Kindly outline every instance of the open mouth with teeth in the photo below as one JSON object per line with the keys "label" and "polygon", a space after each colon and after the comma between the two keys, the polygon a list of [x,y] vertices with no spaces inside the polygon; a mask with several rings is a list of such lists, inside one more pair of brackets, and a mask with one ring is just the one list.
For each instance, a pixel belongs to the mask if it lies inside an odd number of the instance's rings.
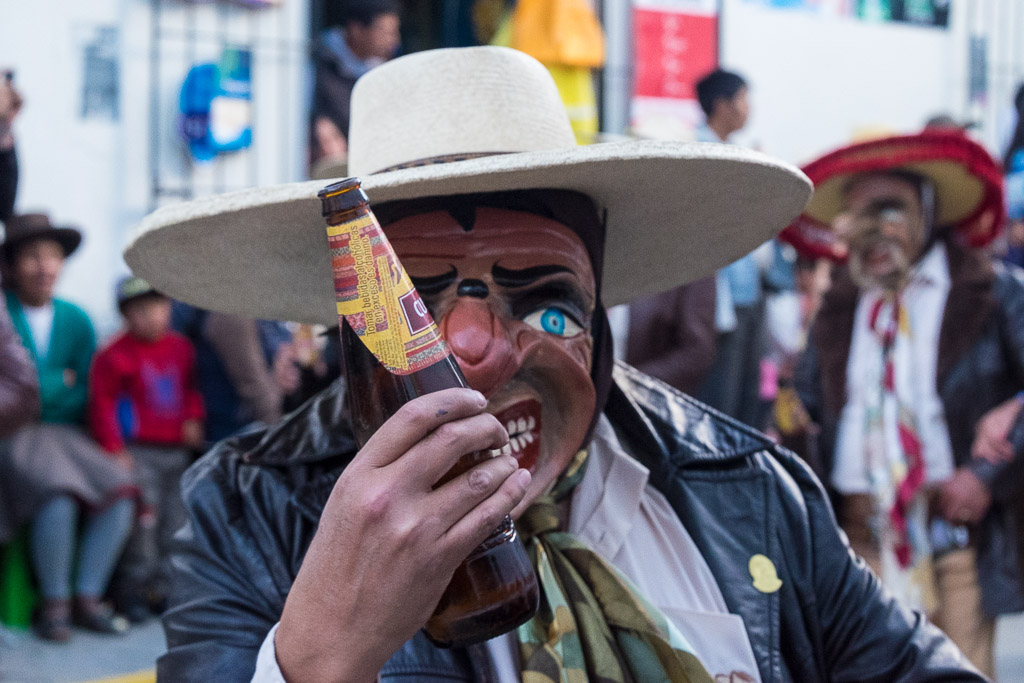
{"label": "open mouth with teeth", "polygon": [[517,403],[495,414],[495,416],[507,429],[510,439],[509,443],[499,451],[503,454],[511,454],[518,460],[520,467],[533,471],[540,454],[541,404],[532,398]]}

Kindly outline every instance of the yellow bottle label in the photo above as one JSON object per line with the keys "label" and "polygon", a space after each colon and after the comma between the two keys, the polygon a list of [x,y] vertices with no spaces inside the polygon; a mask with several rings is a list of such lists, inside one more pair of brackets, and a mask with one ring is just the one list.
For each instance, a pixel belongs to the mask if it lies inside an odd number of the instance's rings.
{"label": "yellow bottle label", "polygon": [[409,374],[439,361],[448,355],[448,350],[426,306],[419,296],[372,213],[368,213],[345,223],[327,227],[336,295],[338,316],[344,318],[367,347],[388,371],[401,375]]}

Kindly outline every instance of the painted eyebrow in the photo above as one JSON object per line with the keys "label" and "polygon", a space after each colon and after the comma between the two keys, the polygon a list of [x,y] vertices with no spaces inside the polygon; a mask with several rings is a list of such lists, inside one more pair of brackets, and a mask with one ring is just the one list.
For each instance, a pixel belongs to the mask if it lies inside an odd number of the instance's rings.
{"label": "painted eyebrow", "polygon": [[574,274],[572,270],[564,266],[556,265],[542,265],[519,270],[506,269],[494,264],[492,268],[492,277],[497,285],[508,288],[515,288],[527,286],[539,279],[549,275],[564,273]]}
{"label": "painted eyebrow", "polygon": [[438,294],[454,283],[458,276],[458,272],[454,265],[450,265],[450,270],[437,276],[421,277],[416,277],[410,276],[411,281],[421,295],[429,295]]}
{"label": "painted eyebrow", "polygon": [[512,296],[512,312],[515,317],[520,318],[536,310],[542,306],[553,303],[567,304],[571,308],[570,315],[579,323],[584,326],[588,313],[584,295],[575,284],[564,280],[557,280],[542,284],[528,290],[515,292]]}

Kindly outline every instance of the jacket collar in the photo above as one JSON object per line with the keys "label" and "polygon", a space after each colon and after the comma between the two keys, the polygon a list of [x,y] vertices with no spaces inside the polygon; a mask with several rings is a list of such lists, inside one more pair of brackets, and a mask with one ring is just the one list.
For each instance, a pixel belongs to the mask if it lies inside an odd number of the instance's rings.
{"label": "jacket collar", "polygon": [[654,473],[662,462],[682,468],[720,465],[741,460],[774,445],[768,438],[755,430],[709,407],[626,364],[618,362],[613,371],[614,384],[605,411],[623,439],[633,446],[631,452]]}

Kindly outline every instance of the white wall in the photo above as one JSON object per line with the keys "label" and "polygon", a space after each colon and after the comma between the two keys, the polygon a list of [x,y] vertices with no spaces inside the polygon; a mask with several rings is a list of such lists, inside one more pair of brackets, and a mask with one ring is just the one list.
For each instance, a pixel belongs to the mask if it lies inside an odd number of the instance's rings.
{"label": "white wall", "polygon": [[91,26],[116,23],[120,11],[119,0],[94,0],[86,4],[61,0],[37,0],[33,2],[6,2],[0,27],[0,65],[15,69],[15,83],[26,102],[15,127],[20,163],[20,182],[17,206],[18,211],[47,211],[55,221],[79,225],[86,235],[78,256],[69,262],[60,291],[98,312],[109,309],[101,299],[111,291],[107,279],[96,274],[115,268],[115,233],[111,228],[121,202],[116,191],[121,174],[117,166],[116,143],[119,137],[117,126],[103,120],[80,120],[78,113],[83,72],[81,48]]}
{"label": "white wall", "polygon": [[[155,132],[150,125],[150,96],[151,2],[147,0],[39,0],[25,1],[0,0],[4,17],[0,24],[0,68],[14,68],[16,85],[26,99],[25,107],[15,126],[21,174],[17,206],[18,211],[45,210],[56,220],[78,225],[86,235],[82,248],[68,263],[58,294],[87,308],[102,337],[117,328],[118,320],[112,298],[114,281],[127,271],[119,253],[136,222],[151,209],[153,199],[149,154],[150,134],[157,136],[164,181],[182,184],[194,174],[197,186],[217,182],[230,189],[251,184],[262,185],[301,179],[304,166],[307,3],[302,0],[285,0],[280,8],[251,11],[231,4],[192,6],[188,3],[159,0],[165,37],[161,42],[163,56],[158,85],[161,125]],[[220,43],[215,34],[222,28],[235,43],[252,48],[253,105],[255,124],[253,148],[210,167],[192,168],[174,134],[178,92],[190,59],[217,61]],[[116,122],[80,118],[83,67],[82,48],[92,30],[98,25],[116,25],[120,31],[120,119]],[[190,11],[195,29],[204,35],[190,52],[183,37]],[[250,34],[263,37],[258,44],[246,45]]]}
{"label": "white wall", "polygon": [[886,128],[896,133],[919,130],[930,115],[945,111],[961,117],[966,111],[966,28],[964,7],[967,0],[955,0],[949,30],[890,23],[878,24],[849,18],[767,8],[739,0],[722,0],[721,64],[742,73],[751,84],[752,115],[745,138],[765,151],[795,163],[805,162],[825,151],[846,143],[862,128]]}

